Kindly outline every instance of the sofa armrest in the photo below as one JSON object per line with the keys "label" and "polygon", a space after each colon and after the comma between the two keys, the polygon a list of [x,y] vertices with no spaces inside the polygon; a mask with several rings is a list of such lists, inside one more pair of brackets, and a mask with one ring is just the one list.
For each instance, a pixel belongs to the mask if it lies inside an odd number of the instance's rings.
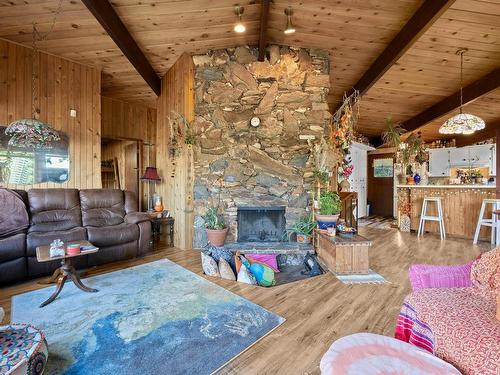
{"label": "sofa armrest", "polygon": [[472,262],[461,265],[457,265],[445,266],[421,264],[412,265],[409,270],[409,278],[413,291],[429,288],[453,288],[470,287],[472,284],[470,277]]}
{"label": "sofa armrest", "polygon": [[149,215],[147,213],[139,212],[133,212],[126,215],[125,216],[125,222],[131,224],[137,224],[150,221]]}

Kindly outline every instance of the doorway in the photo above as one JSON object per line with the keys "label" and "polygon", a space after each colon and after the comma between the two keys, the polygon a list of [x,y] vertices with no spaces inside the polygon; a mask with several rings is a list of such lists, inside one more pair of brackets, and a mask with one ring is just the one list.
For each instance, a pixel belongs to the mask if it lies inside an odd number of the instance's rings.
{"label": "doorway", "polygon": [[[392,173],[383,173],[383,167],[379,169],[379,166],[389,165],[394,162],[395,152],[387,152],[376,150],[368,153],[368,199],[370,206],[370,216],[393,217],[394,191],[394,179],[393,175],[394,171],[392,166]],[[375,169],[376,165],[378,169]]]}
{"label": "doorway", "polygon": [[101,176],[103,188],[113,188],[135,192],[139,204],[141,195],[139,175],[140,171],[140,165],[141,145],[139,141],[131,140],[102,139],[101,146]]}

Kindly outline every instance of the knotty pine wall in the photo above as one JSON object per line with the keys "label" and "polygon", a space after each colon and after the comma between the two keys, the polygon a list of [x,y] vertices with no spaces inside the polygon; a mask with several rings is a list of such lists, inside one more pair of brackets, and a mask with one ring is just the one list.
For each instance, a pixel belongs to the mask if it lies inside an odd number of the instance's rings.
{"label": "knotty pine wall", "polygon": [[193,121],[194,117],[194,65],[191,56],[184,53],[167,72],[162,79],[162,91],[158,101],[158,113],[156,146],[156,157],[159,174],[162,179],[161,183],[157,185],[156,190],[162,196],[164,207],[170,210],[175,219],[175,235],[174,242],[176,247],[183,249],[192,249],[193,227],[193,196],[194,176],[193,151],[191,147],[180,142],[181,151],[179,156],[173,160],[169,157],[168,147],[170,133],[168,117],[173,110],[185,116],[188,121]]}
{"label": "knotty pine wall", "polygon": [[112,139],[124,139],[141,140],[147,143],[155,141],[156,131],[156,108],[151,108],[141,104],[131,103],[103,96],[101,101],[102,105],[102,137]]}
{"label": "knotty pine wall", "polygon": [[[20,189],[65,187],[72,188],[101,188],[100,168],[101,152],[100,136],[101,122],[101,72],[94,68],[44,53],[39,53],[36,65],[37,82],[36,101],[41,120],[50,124],[56,129],[65,133],[69,138],[70,172],[69,180],[63,184],[49,183],[30,185],[16,185],[7,187]],[[32,68],[31,49],[0,39],[0,125],[6,126],[16,119],[31,117],[32,80],[31,75]],[[69,116],[70,109],[77,110],[77,117],[73,118]]]}
{"label": "knotty pine wall", "polygon": [[[114,140],[103,145],[102,150],[102,160],[118,158],[121,186],[124,186],[125,147],[132,141],[140,141],[139,154],[140,169],[139,176],[142,176],[147,166],[155,165],[155,151],[157,119],[157,110],[138,103],[131,103],[103,96],[101,101],[102,131],[102,138],[108,140]],[[147,210],[148,200],[147,195],[148,183],[140,183],[141,206],[142,210]]]}

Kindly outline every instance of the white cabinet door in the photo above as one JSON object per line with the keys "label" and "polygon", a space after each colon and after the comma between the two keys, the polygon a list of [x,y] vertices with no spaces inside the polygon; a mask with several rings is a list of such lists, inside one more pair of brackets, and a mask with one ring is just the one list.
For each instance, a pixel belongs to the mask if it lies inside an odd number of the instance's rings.
{"label": "white cabinet door", "polygon": [[450,158],[450,149],[430,149],[429,152],[429,171],[430,175],[434,177],[445,176],[449,176]]}
{"label": "white cabinet door", "polygon": [[464,167],[469,165],[469,151],[468,147],[462,147],[460,148],[450,148],[449,151],[449,157],[450,165],[455,166],[462,166]]}
{"label": "white cabinet door", "polygon": [[479,145],[473,146],[466,147],[469,151],[470,166],[474,168],[476,167],[489,166],[491,155],[491,145]]}
{"label": "white cabinet door", "polygon": [[496,176],[496,145],[494,144],[492,145],[487,145],[489,146],[490,158],[489,162],[490,172],[490,176]]}

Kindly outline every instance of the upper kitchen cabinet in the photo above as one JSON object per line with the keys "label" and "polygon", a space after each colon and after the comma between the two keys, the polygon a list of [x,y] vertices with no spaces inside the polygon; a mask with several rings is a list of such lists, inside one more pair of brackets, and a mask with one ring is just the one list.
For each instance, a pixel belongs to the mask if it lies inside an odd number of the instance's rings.
{"label": "upper kitchen cabinet", "polygon": [[429,172],[432,177],[448,176],[449,172],[450,164],[450,149],[446,148],[442,148],[438,149],[429,149]]}

